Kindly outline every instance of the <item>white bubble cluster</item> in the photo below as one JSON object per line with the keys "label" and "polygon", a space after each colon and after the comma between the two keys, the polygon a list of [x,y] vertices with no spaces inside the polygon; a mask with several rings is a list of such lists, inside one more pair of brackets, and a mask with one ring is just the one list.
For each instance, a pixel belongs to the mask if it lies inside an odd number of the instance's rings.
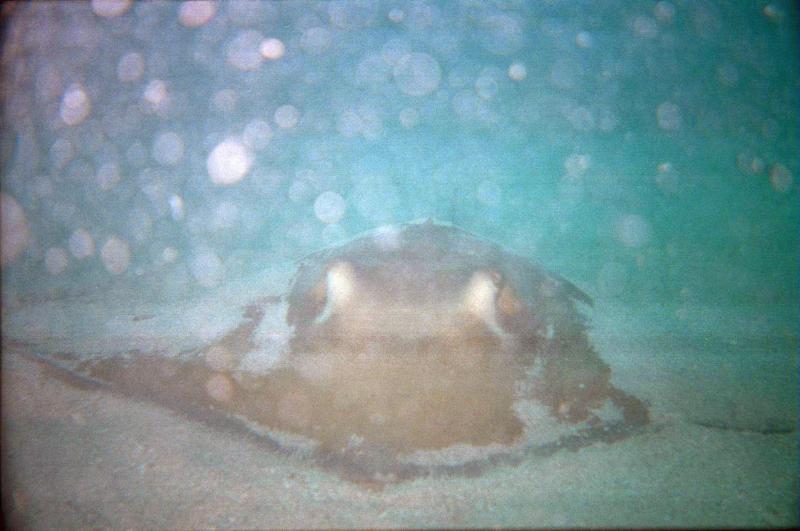
{"label": "white bubble cluster", "polygon": [[676,104],[669,102],[662,102],[657,108],[656,112],[658,125],[662,129],[670,131],[679,129],[682,121],[680,109]]}
{"label": "white bubble cluster", "polygon": [[285,129],[289,129],[294,127],[297,125],[299,118],[299,112],[293,105],[284,105],[277,108],[274,114],[274,119],[278,126]]}
{"label": "white bubble cluster", "polygon": [[431,55],[424,53],[411,53],[403,56],[397,63],[393,71],[395,82],[402,92],[411,96],[424,96],[431,93],[438,88],[441,81],[441,69],[437,61]]}
{"label": "white bubble cluster", "polygon": [[5,193],[0,193],[0,229],[2,237],[0,245],[0,251],[1,263],[4,265],[12,262],[21,254],[28,245],[29,237],[29,233],[28,224],[24,209],[21,206],[12,196]]}
{"label": "white bubble cluster", "polygon": [[183,25],[190,28],[196,28],[207,24],[215,15],[217,7],[217,2],[212,0],[187,0],[181,3],[179,10],[179,22]]}
{"label": "white bubble cluster", "polygon": [[317,218],[322,222],[328,224],[338,223],[344,215],[346,208],[346,204],[343,198],[338,193],[331,191],[326,191],[319,195],[315,201],[314,206],[314,211]]}
{"label": "white bubble cluster", "polygon": [[153,149],[153,158],[162,165],[169,166],[174,166],[180,163],[184,155],[184,144],[181,136],[174,132],[170,131],[166,131],[158,134],[154,140]]}
{"label": "white bubble cluster", "polygon": [[64,94],[61,104],[59,114],[64,123],[70,126],[78,125],[84,121],[89,115],[91,111],[91,103],[89,97],[81,85],[77,84],[71,84]]}
{"label": "white bubble cluster", "polygon": [[90,233],[86,230],[81,228],[74,231],[71,235],[68,241],[68,245],[70,252],[74,258],[81,260],[93,255],[95,250],[94,241]]}
{"label": "white bubble cluster", "polygon": [[69,258],[67,253],[63,248],[57,247],[51,247],[46,252],[44,261],[45,263],[45,267],[50,274],[54,275],[58,275],[64,272],[68,266]]}
{"label": "white bubble cluster", "polygon": [[248,149],[239,141],[233,138],[229,138],[219,144],[212,150],[207,159],[207,169],[212,182],[219,185],[231,185],[237,183],[247,175],[252,167],[253,159]]}
{"label": "white bubble cluster", "polygon": [[111,236],[106,242],[101,249],[100,255],[102,262],[107,270],[111,273],[117,275],[122,273],[127,270],[130,259],[130,249],[127,242],[115,236]]}

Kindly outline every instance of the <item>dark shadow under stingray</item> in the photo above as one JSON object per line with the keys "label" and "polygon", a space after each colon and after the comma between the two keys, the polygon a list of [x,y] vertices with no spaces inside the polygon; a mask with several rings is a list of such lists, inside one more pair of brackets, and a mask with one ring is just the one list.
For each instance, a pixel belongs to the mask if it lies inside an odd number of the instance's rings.
{"label": "dark shadow under stingray", "polygon": [[[529,455],[543,455],[624,439],[650,423],[646,404],[610,384],[610,370],[594,351],[574,302],[592,302],[569,282],[462,230],[431,223],[404,225],[391,234],[388,248],[383,234],[365,236],[350,243],[312,255],[300,267],[288,297],[258,299],[245,308],[240,325],[206,347],[171,356],[158,352],[133,352],[90,359],[72,354],[36,358],[58,369],[55,374],[73,384],[97,386],[141,400],[153,402],[210,425],[245,433],[273,449],[294,455],[363,485],[378,485],[426,475],[474,475],[497,463],[515,463]],[[247,353],[264,352],[267,317],[284,314],[291,333],[280,361],[261,371],[241,370]]]}

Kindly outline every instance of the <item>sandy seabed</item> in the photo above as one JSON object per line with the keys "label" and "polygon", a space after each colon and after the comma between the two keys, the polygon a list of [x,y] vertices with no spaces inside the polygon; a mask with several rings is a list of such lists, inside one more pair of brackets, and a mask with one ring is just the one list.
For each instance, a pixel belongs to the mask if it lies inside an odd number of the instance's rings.
{"label": "sandy seabed", "polygon": [[[531,455],[518,464],[493,466],[477,477],[429,477],[367,489],[231,431],[219,431],[152,404],[135,401],[103,390],[75,388],[54,377],[29,355],[56,352],[59,344],[101,350],[108,341],[81,335],[81,325],[91,331],[93,322],[119,323],[119,306],[96,301],[82,306],[75,302],[31,337],[22,337],[31,319],[53,314],[55,306],[23,307],[4,313],[2,384],[3,515],[14,528],[172,528],[389,527],[716,526],[793,526],[798,523],[797,378],[797,336],[740,331],[740,336],[725,338],[719,320],[730,325],[735,319],[722,317],[707,326],[685,327],[679,337],[671,327],[673,311],[659,308],[636,312],[597,303],[593,339],[614,372],[615,384],[650,402],[654,427],[613,445],[601,443],[575,451],[564,450],[547,457]],[[157,315],[144,321],[153,333],[171,309],[156,305],[146,310]],[[234,317],[218,319],[221,328],[234,324]],[[231,301],[236,286],[221,300]],[[146,341],[159,343],[152,333]]]}

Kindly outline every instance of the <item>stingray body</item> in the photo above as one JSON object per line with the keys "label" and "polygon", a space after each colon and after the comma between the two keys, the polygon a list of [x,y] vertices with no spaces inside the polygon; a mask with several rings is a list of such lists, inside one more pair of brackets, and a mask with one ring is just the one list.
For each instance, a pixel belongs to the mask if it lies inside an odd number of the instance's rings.
{"label": "stingray body", "polygon": [[591,305],[591,299],[571,283],[532,262],[457,228],[428,221],[378,229],[344,244],[312,254],[301,262],[288,294],[280,299],[256,300],[246,309],[243,324],[204,348],[170,357],[148,352],[75,362],[68,368],[73,374],[214,422],[237,426],[276,446],[333,466],[351,478],[387,482],[441,470],[476,470],[498,460],[622,438],[649,421],[645,404],[612,386],[609,368],[591,347],[579,305]]}

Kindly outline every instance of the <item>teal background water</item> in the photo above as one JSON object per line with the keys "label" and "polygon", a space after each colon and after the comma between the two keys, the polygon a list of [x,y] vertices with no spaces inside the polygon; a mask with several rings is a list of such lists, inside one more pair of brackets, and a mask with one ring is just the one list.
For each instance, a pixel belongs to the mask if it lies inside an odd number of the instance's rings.
{"label": "teal background water", "polygon": [[[788,308],[790,321],[797,316],[797,13],[792,2],[495,2],[233,3],[221,6],[207,25],[190,29],[180,23],[179,4],[136,3],[120,17],[104,18],[82,3],[21,5],[6,19],[2,188],[23,207],[31,234],[24,251],[4,271],[4,285],[22,291],[88,281],[101,284],[168,268],[191,270],[192,257],[209,251],[223,263],[238,248],[274,249],[279,257],[294,257],[381,224],[431,216],[454,223],[538,258],[598,295],[637,301],[697,299],[718,304],[753,305],[754,311]],[[253,167],[237,185],[215,186],[206,170],[210,150],[224,138],[242,134],[253,119],[267,123],[271,133],[266,146],[253,151]],[[48,272],[44,256],[52,247],[67,251],[70,234],[81,228],[90,233],[96,253],[80,260],[68,252],[64,271]],[[434,83],[423,96],[404,88],[398,61],[412,51],[432,58],[439,75],[424,71],[405,84]],[[116,235],[129,246],[130,263],[120,275],[110,275],[98,255],[105,240]],[[79,87],[92,108],[82,122],[66,126],[60,112],[70,87]],[[326,224],[315,216],[314,201],[327,190],[343,198],[345,210],[338,222]],[[158,133],[174,132],[182,146],[176,163],[160,164],[153,152]],[[279,60],[266,60],[252,50],[267,37],[282,39],[286,52]],[[285,130],[275,123],[275,110],[289,104],[298,112],[298,124]],[[143,92],[154,80],[166,83],[168,103],[149,104]],[[140,68],[122,80],[124,54],[139,54]],[[120,182],[105,191],[97,183],[111,163]],[[512,64],[524,65],[527,77],[516,81],[507,73]],[[178,252],[171,264],[159,257],[166,246]]]}

